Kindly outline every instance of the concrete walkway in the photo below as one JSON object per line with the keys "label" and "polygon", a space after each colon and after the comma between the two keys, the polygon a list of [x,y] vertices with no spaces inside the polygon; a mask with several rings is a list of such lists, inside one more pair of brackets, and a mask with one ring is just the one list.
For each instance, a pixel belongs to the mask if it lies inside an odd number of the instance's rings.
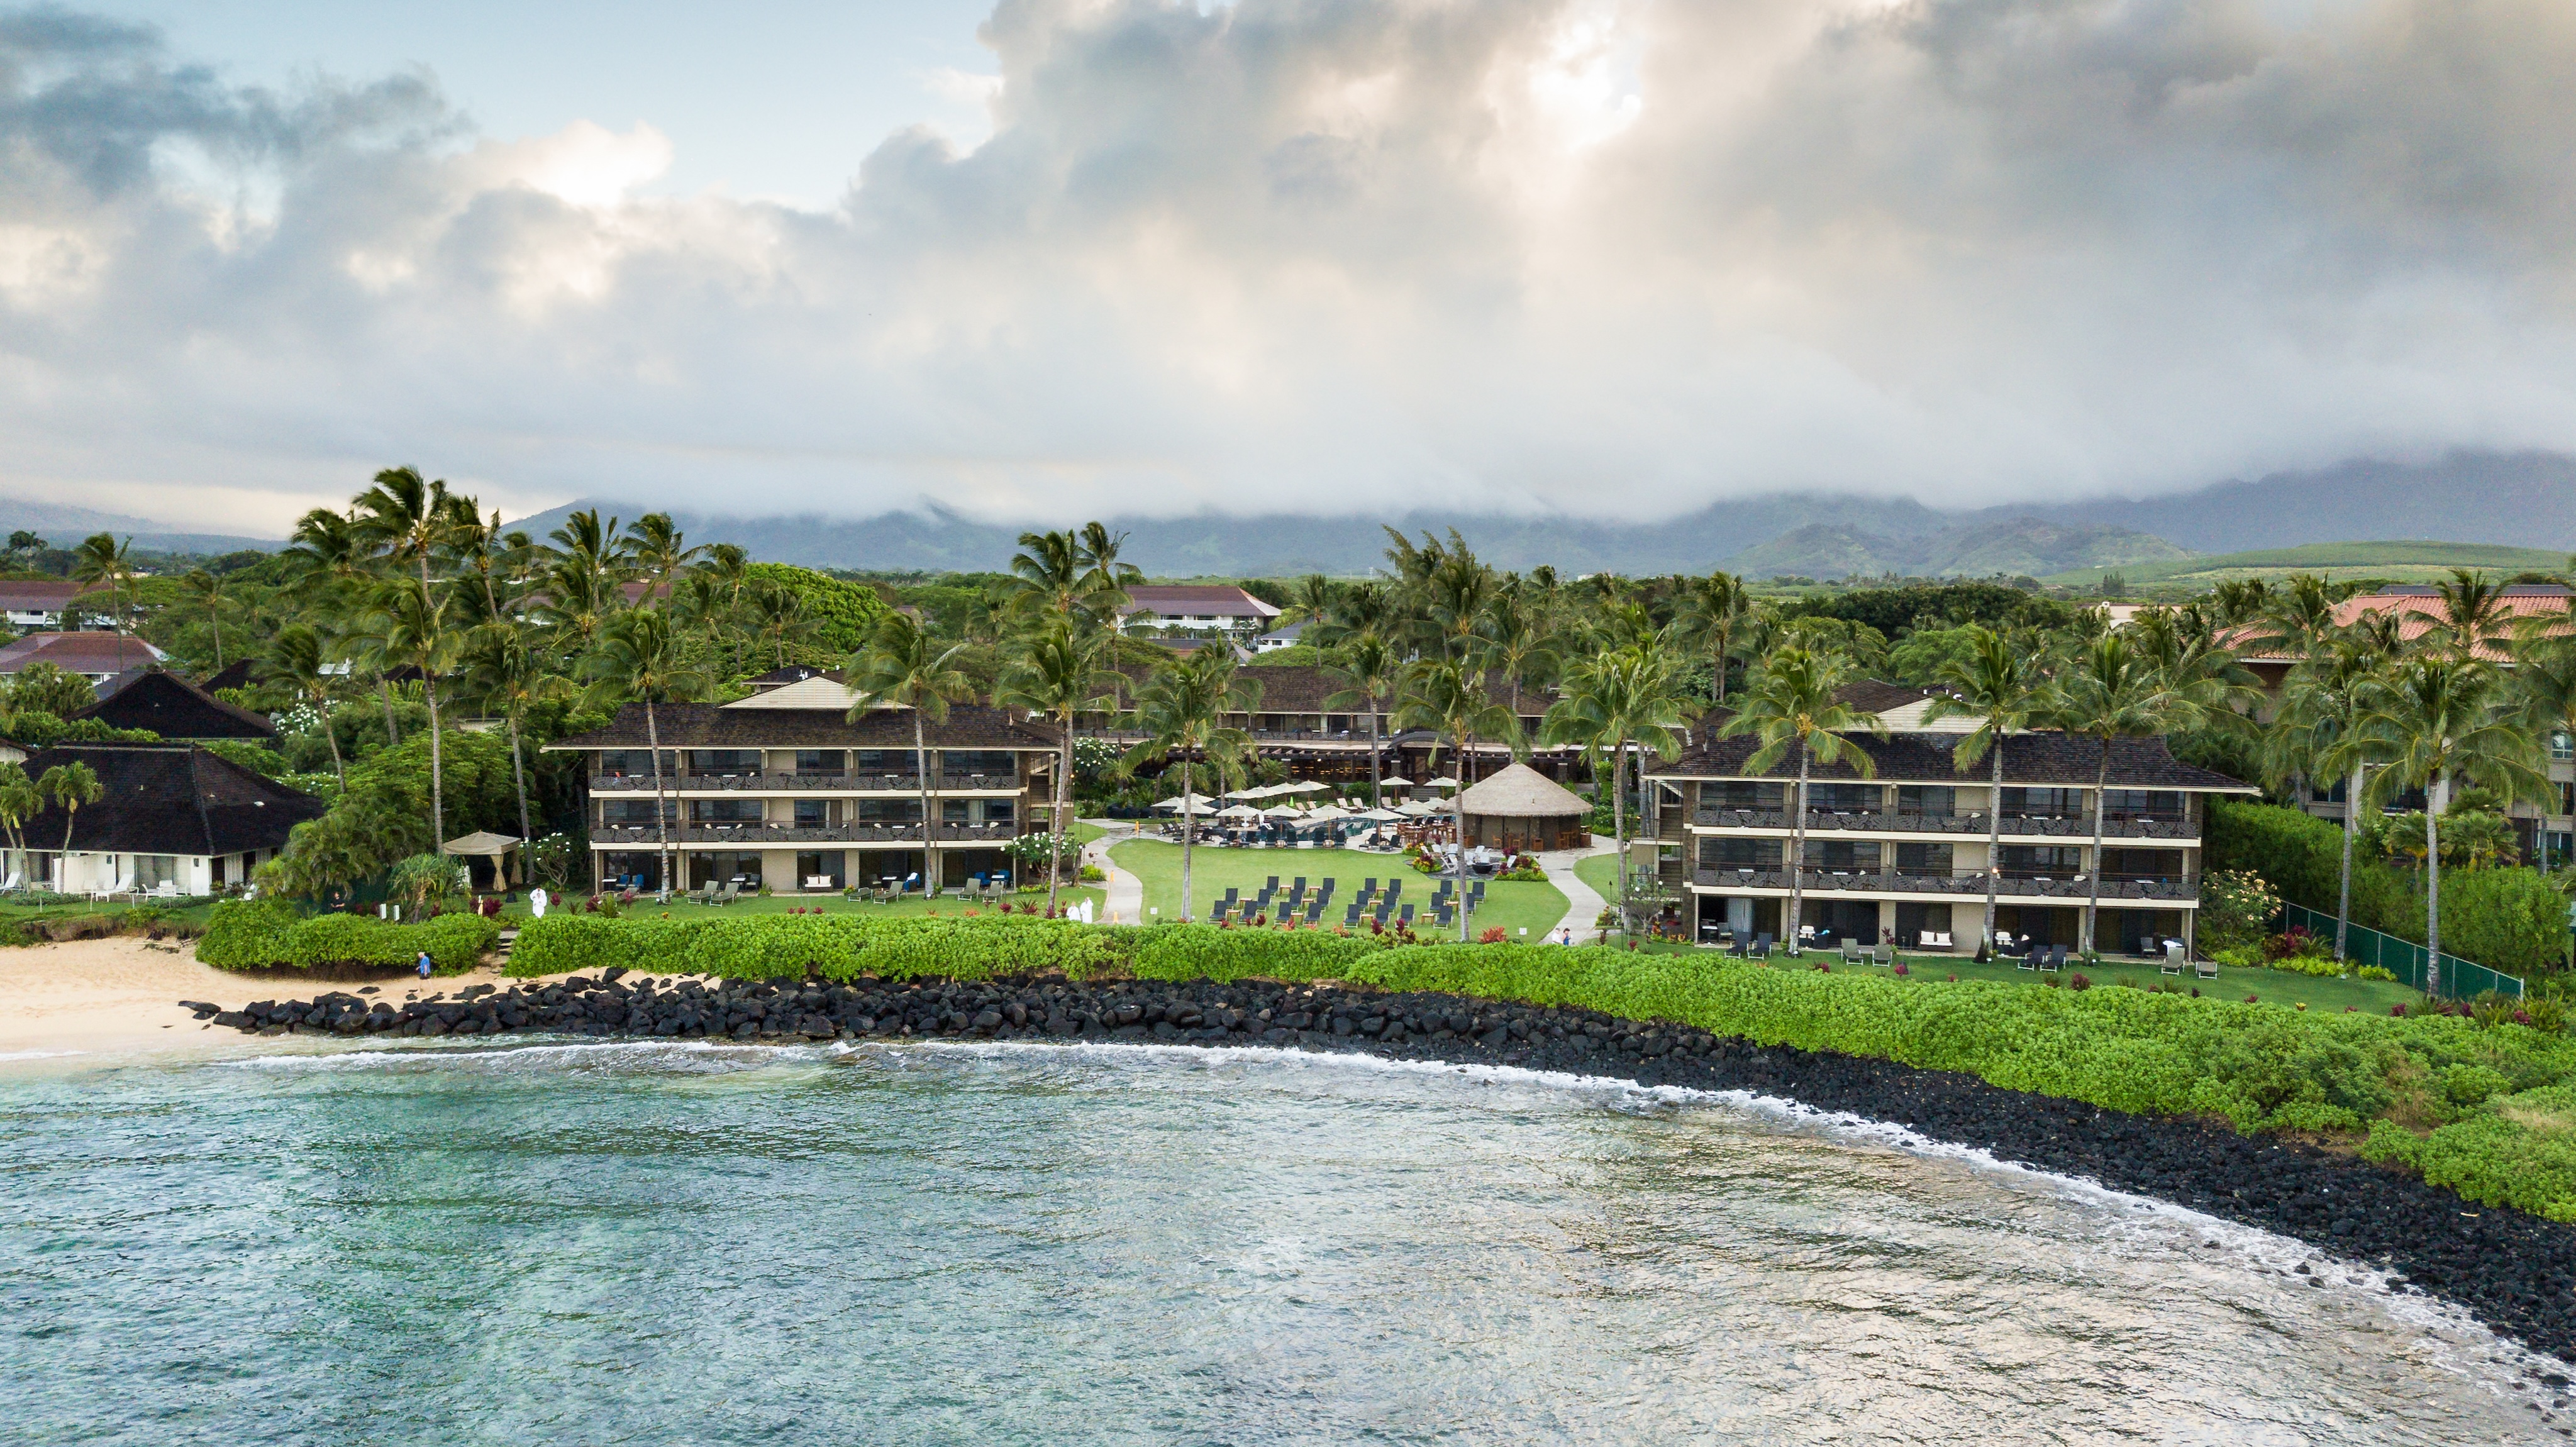
{"label": "concrete walkway", "polygon": [[1083,846],[1082,861],[1103,869],[1107,876],[1102,921],[1106,923],[1142,924],[1144,911],[1142,879],[1117,866],[1109,856],[1110,848],[1136,836],[1136,827],[1133,821],[1103,820],[1081,821],[1095,824],[1111,832]]}
{"label": "concrete walkway", "polygon": [[1539,852],[1536,857],[1547,880],[1566,895],[1570,907],[1556,929],[1572,929],[1575,943],[1588,943],[1598,932],[1596,921],[1609,902],[1575,873],[1574,865],[1582,859],[1616,853],[1614,844],[1600,843],[1584,850],[1552,851]]}

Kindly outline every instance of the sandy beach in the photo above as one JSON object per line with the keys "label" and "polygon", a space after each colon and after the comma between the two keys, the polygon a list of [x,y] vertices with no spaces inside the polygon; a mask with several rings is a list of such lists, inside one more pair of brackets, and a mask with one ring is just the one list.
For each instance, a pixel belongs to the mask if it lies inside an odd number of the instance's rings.
{"label": "sandy beach", "polygon": [[[233,1044],[244,1038],[235,1031],[203,1024],[175,1003],[181,999],[207,1001],[232,1009],[255,999],[308,998],[321,990],[358,990],[360,982],[240,978],[198,963],[190,941],[153,942],[136,936],[0,949],[0,1069],[6,1064]],[[502,976],[489,968],[428,982],[431,991],[451,991],[477,982],[502,983]],[[397,1002],[424,983],[406,975],[373,983]]]}

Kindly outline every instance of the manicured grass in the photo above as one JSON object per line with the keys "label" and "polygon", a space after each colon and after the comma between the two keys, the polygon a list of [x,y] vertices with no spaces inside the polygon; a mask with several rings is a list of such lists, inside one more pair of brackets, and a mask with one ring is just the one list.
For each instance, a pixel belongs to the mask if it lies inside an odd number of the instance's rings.
{"label": "manicured grass", "polygon": [[[1312,888],[1328,876],[1340,881],[1324,923],[1337,924],[1365,878],[1375,876],[1383,887],[1391,877],[1404,880],[1402,901],[1417,904],[1416,932],[1428,930],[1429,902],[1440,881],[1414,871],[1403,857],[1342,850],[1248,850],[1199,848],[1193,853],[1193,919],[1204,919],[1210,906],[1231,886],[1247,898],[1257,892],[1267,877],[1277,874],[1284,890],[1292,879],[1303,874]],[[1475,933],[1500,925],[1516,940],[1524,927],[1535,942],[1562,919],[1568,903],[1560,890],[1543,882],[1488,882],[1486,902],[1470,922]],[[1161,910],[1163,920],[1178,920],[1181,847],[1160,841],[1136,840],[1113,847],[1112,858],[1143,881],[1146,907]]]}
{"label": "manicured grass", "polygon": [[[0,925],[69,917],[120,916],[137,907],[129,902],[97,904],[83,900],[68,903],[34,906],[18,903],[0,904]],[[159,917],[171,923],[201,926],[206,923],[213,906],[211,901],[200,901],[183,908],[173,908],[167,905],[153,905]]]}
{"label": "manicured grass", "polygon": [[[677,896],[667,905],[654,904],[647,895],[620,912],[648,918],[667,914],[673,918],[787,914],[791,909],[874,918],[957,916],[970,909],[989,914],[996,912],[991,904],[970,903],[954,893],[929,901],[915,893],[890,905],[848,900],[837,894],[749,896],[721,906],[692,904]],[[1069,907],[1089,898],[1096,911],[1106,896],[1097,886],[1066,886],[1058,892],[1059,905]],[[1043,906],[1046,896],[1041,890],[1007,896],[1015,911],[1032,904]],[[503,908],[503,920],[525,920],[529,912],[523,896],[521,901]],[[550,907],[549,915],[564,907],[559,903]]]}

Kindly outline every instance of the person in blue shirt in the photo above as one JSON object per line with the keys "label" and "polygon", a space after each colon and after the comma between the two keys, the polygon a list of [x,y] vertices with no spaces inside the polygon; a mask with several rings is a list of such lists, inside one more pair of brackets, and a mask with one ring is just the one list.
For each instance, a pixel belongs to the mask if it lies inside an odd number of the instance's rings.
{"label": "person in blue shirt", "polygon": [[424,980],[431,978],[433,971],[433,959],[429,952],[424,950],[419,954],[416,964],[418,977]]}

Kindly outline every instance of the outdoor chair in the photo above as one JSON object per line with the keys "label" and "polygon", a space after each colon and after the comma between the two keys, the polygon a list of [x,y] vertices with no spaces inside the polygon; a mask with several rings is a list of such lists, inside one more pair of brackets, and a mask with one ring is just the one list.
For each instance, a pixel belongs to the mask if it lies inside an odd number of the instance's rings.
{"label": "outdoor chair", "polygon": [[1752,958],[1768,960],[1774,941],[1773,936],[1767,933],[1756,935]]}
{"label": "outdoor chair", "polygon": [[1741,959],[1748,957],[1749,945],[1748,940],[1742,936],[1738,936],[1733,939],[1728,951],[1731,957]]}
{"label": "outdoor chair", "polygon": [[1932,937],[1932,947],[1944,951],[1950,951],[1955,949],[1952,935],[1946,932],[1937,932]]}
{"label": "outdoor chair", "polygon": [[1873,963],[1881,967],[1892,966],[1896,961],[1896,950],[1893,944],[1881,942],[1873,951]]}
{"label": "outdoor chair", "polygon": [[2183,947],[2177,942],[2167,941],[2162,946],[2163,957],[2160,966],[2160,974],[2179,976],[2184,973],[2186,964]]}
{"label": "outdoor chair", "polygon": [[1374,896],[1378,889],[1378,879],[1372,876],[1365,878],[1361,887],[1359,896],[1361,900],[1366,900]]}
{"label": "outdoor chair", "polygon": [[1403,925],[1410,926],[1416,917],[1415,906],[1411,904],[1405,904],[1400,909],[1398,916],[1398,922]]}
{"label": "outdoor chair", "polygon": [[1929,950],[1937,947],[1935,942],[1938,937],[1933,931],[1919,931],[1918,948]]}
{"label": "outdoor chair", "polygon": [[1342,923],[1345,928],[1354,928],[1358,925],[1362,911],[1362,906],[1356,901],[1347,907],[1343,916]]}
{"label": "outdoor chair", "polygon": [[1279,886],[1279,876],[1267,876],[1261,895],[1266,898],[1275,893]]}
{"label": "outdoor chair", "polygon": [[2034,952],[2036,959],[2036,969],[2041,973],[2055,973],[2060,972],[2065,962],[2065,948],[2056,946],[2040,946]]}
{"label": "outdoor chair", "polygon": [[1840,953],[1842,960],[1849,964],[1859,964],[1865,962],[1860,943],[1854,939],[1847,939],[1842,942]]}
{"label": "outdoor chair", "polygon": [[26,889],[22,873],[13,870],[7,877],[6,882],[0,882],[0,892],[20,892]]}
{"label": "outdoor chair", "polygon": [[2218,977],[2218,967],[2214,960],[2204,958],[2194,962],[2196,978],[2204,980],[2215,981]]}
{"label": "outdoor chair", "polygon": [[1435,907],[1435,923],[1437,927],[1445,929],[1455,924],[1455,909],[1451,906],[1444,904]]}
{"label": "outdoor chair", "polygon": [[1381,902],[1372,913],[1372,918],[1377,925],[1383,927],[1389,922],[1392,911],[1392,906]]}

